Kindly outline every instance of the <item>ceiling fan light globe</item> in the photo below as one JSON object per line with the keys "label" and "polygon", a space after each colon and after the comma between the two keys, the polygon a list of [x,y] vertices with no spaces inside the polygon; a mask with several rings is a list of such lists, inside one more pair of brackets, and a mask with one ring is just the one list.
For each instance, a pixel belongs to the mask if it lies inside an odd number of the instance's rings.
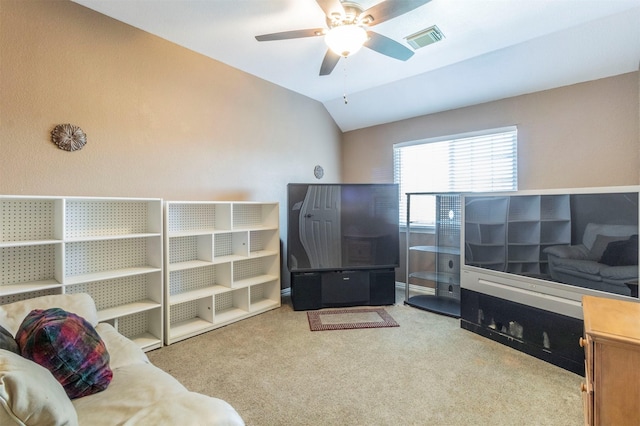
{"label": "ceiling fan light globe", "polygon": [[359,50],[367,39],[367,35],[365,29],[360,26],[351,24],[334,27],[325,35],[325,42],[332,51],[338,55],[345,57],[353,54]]}

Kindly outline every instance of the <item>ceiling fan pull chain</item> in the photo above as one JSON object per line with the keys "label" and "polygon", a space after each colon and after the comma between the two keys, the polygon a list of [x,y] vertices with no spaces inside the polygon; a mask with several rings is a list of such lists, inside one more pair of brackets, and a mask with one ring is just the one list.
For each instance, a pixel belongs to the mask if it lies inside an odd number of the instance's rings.
{"label": "ceiling fan pull chain", "polygon": [[348,104],[348,101],[346,93],[347,71],[347,57],[343,57],[343,70],[344,74],[343,83],[343,95],[344,105]]}

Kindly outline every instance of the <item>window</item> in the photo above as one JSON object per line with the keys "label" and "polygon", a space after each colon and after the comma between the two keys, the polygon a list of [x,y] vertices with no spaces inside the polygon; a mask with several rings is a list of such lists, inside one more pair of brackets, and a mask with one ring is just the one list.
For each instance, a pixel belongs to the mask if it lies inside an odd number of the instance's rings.
{"label": "window", "polygon": [[[451,192],[508,191],[517,189],[517,127],[509,127],[451,136],[394,144],[394,182],[399,184],[400,200],[400,225],[406,225],[406,192]],[[415,205],[412,201],[412,219],[428,225],[434,223],[434,206],[426,205]]]}

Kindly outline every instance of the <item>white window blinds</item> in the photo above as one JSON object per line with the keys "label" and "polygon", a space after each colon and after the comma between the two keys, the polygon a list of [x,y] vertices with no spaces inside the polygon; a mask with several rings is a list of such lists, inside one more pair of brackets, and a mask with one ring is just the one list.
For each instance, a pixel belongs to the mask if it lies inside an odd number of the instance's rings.
{"label": "white window blinds", "polygon": [[[517,189],[517,127],[509,127],[453,136],[402,143],[394,145],[394,181],[399,184],[400,200],[400,220],[403,225],[406,220],[406,192],[445,192],[508,191]],[[430,222],[430,217],[424,217],[423,221]]]}

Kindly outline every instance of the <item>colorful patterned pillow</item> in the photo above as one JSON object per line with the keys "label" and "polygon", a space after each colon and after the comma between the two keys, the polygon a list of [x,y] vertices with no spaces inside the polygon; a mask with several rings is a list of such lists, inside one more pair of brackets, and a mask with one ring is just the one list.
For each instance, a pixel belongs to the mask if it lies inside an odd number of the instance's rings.
{"label": "colorful patterned pillow", "polygon": [[23,356],[34,361],[49,370],[63,387],[69,398],[73,399],[99,392],[107,388],[112,378],[112,372],[109,366],[110,358],[104,343],[93,327],[81,317],[58,308],[52,308],[44,310],[33,310],[25,317],[16,334],[16,340]]}

